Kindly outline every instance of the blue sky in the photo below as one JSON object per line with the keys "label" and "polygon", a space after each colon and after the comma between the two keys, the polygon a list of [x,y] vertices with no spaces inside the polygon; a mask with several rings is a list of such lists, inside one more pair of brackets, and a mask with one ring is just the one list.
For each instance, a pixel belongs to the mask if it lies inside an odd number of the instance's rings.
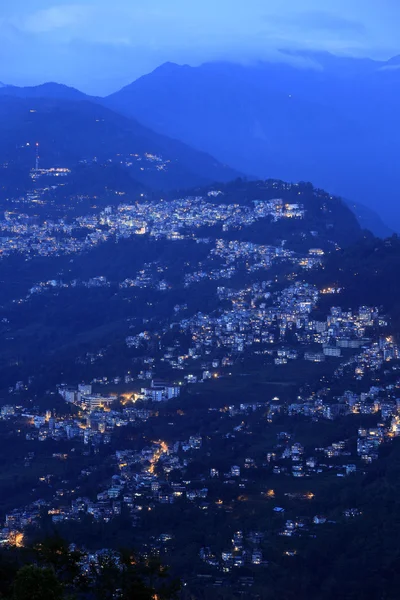
{"label": "blue sky", "polygon": [[105,94],[115,90],[167,61],[196,65],[209,60],[248,61],[275,58],[279,48],[325,50],[336,53],[386,58],[400,53],[398,30],[400,23],[400,0],[78,0],[70,2],[61,0],[1,0],[0,5],[0,82],[21,85],[31,85],[50,80],[73,85],[90,93]]}

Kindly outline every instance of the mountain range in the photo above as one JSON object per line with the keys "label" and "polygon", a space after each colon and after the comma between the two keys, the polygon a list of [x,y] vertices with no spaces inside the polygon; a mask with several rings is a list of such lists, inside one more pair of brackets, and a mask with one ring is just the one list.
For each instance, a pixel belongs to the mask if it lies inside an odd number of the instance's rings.
{"label": "mountain range", "polygon": [[[32,140],[44,135],[41,153],[50,152],[57,157],[72,160],[82,153],[89,157],[121,152],[151,152],[173,162],[172,172],[153,174],[152,183],[159,187],[189,187],[215,180],[226,181],[242,174],[259,178],[276,178],[292,181],[312,181],[315,185],[347,198],[356,209],[360,222],[377,233],[390,232],[370,211],[375,211],[396,230],[400,231],[400,217],[396,171],[399,152],[400,117],[397,107],[397,96],[400,91],[400,57],[395,57],[387,61],[338,57],[325,53],[307,53],[292,55],[293,62],[243,65],[227,63],[209,63],[196,67],[167,63],[106,98],[90,97],[73,88],[54,83],[24,88],[9,86],[0,88],[0,108],[6,119],[0,118],[1,148],[9,141],[15,147],[28,131]],[[24,128],[11,135],[9,117],[16,110],[25,111],[32,108],[44,117],[37,130],[29,118],[24,120]],[[136,174],[141,182],[150,180],[140,170]],[[11,98],[20,100],[13,109]],[[53,136],[54,127],[59,133]]]}
{"label": "mountain range", "polygon": [[328,54],[309,54],[301,56],[303,68],[289,64],[265,63],[246,65],[211,63],[195,67],[166,64],[105,99],[107,105],[127,115],[133,115],[146,125],[206,151],[235,168],[262,177],[276,177],[291,181],[306,180],[340,195],[379,211],[382,217],[400,229],[400,212],[398,208],[397,163],[399,152],[400,117],[397,107],[397,97],[400,90],[399,57],[386,62],[336,57]]}

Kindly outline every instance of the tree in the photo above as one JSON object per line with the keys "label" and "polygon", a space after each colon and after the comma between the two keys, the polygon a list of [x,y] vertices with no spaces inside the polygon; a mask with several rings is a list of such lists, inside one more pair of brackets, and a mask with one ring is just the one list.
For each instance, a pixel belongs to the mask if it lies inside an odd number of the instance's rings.
{"label": "tree", "polygon": [[93,590],[96,600],[111,600],[115,595],[117,589],[121,600],[153,600],[157,598],[161,600],[172,600],[177,597],[180,587],[180,581],[170,578],[168,571],[157,559],[151,559],[147,561],[140,560],[127,550],[123,550],[117,554],[104,554],[92,573],[94,585]]}
{"label": "tree", "polygon": [[38,562],[43,566],[54,570],[55,574],[64,587],[65,591],[68,593],[74,592],[78,589],[84,591],[88,585],[87,576],[81,571],[80,562],[82,558],[82,553],[74,549],[70,549],[67,542],[57,533],[52,536],[46,538],[35,546],[34,548]]}
{"label": "tree", "polygon": [[35,548],[40,562],[46,566],[52,568],[60,580],[64,583],[73,583],[76,577],[78,577],[80,572],[79,562],[82,556],[80,552],[75,550],[71,550],[65,540],[57,534],[46,538],[39,544]]}
{"label": "tree", "polygon": [[19,566],[15,559],[15,556],[11,552],[7,551],[8,552],[1,551],[0,556],[0,599],[3,599],[4,597],[9,598],[11,593],[12,586],[15,579],[16,574],[18,570]]}
{"label": "tree", "polygon": [[16,576],[13,588],[13,600],[62,600],[63,596],[63,586],[58,580],[54,570],[50,568],[43,568],[33,565],[26,565],[19,570]]}

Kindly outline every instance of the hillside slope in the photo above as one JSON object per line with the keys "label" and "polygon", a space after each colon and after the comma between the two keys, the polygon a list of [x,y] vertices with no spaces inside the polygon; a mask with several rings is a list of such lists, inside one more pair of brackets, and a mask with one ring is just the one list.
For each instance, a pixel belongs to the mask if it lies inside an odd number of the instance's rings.
{"label": "hillside slope", "polygon": [[33,167],[35,162],[35,145],[39,142],[41,166],[73,166],[79,161],[111,162],[126,167],[135,178],[156,188],[170,188],[190,186],[215,181],[226,181],[236,177],[238,173],[220,163],[207,154],[194,150],[182,143],[157,134],[138,123],[90,101],[76,101],[45,98],[18,98],[5,95],[0,98],[0,161],[24,167]]}

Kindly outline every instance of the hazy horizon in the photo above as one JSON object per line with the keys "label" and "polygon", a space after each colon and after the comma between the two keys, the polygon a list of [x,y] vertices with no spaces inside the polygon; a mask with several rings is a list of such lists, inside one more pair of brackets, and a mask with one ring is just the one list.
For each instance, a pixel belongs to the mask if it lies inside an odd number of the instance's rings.
{"label": "hazy horizon", "polygon": [[[181,67],[189,66],[187,67],[197,68],[209,64],[222,64],[252,67],[264,64],[286,64],[303,69],[316,69],[323,68],[319,62],[317,57],[319,50],[315,51],[315,57],[302,55],[301,51],[291,53],[290,50],[285,51],[281,50],[274,53],[268,58],[257,60],[247,61],[220,59],[202,61],[197,64],[190,64],[186,62],[171,61],[167,60],[157,65],[152,69],[143,73],[114,89],[110,89],[107,93],[101,94],[92,93],[86,90],[84,85],[80,86],[71,84],[60,78],[38,80],[37,82],[31,83],[26,82],[14,83],[0,79],[0,86],[11,87],[36,87],[47,84],[63,85],[77,90],[91,96],[105,97],[116,92],[147,75],[168,64],[172,64]],[[400,55],[393,55],[383,58],[375,58],[371,56],[360,57],[321,51],[328,55],[338,59],[347,58],[357,60],[370,60],[379,63],[384,63]]]}
{"label": "hazy horizon", "polygon": [[156,0],[149,6],[141,1],[116,0],[111,6],[106,0],[82,0],[72,3],[53,0],[38,0],[34,6],[27,0],[17,0],[0,8],[0,32],[2,36],[0,82],[11,85],[35,85],[48,81],[55,81],[69,85],[91,94],[107,95],[167,62],[196,66],[205,62],[220,60],[236,62],[276,59],[280,49],[324,51],[342,55],[387,59],[400,53],[396,24],[400,21],[400,4],[392,0],[385,0],[378,5],[366,4],[360,0],[326,0],[323,10],[317,0],[304,0],[299,11],[296,0],[288,0],[284,6],[277,0],[250,0],[246,3],[221,0],[217,4],[211,0],[193,1],[189,7],[183,0],[171,0],[167,6],[160,0]]}

